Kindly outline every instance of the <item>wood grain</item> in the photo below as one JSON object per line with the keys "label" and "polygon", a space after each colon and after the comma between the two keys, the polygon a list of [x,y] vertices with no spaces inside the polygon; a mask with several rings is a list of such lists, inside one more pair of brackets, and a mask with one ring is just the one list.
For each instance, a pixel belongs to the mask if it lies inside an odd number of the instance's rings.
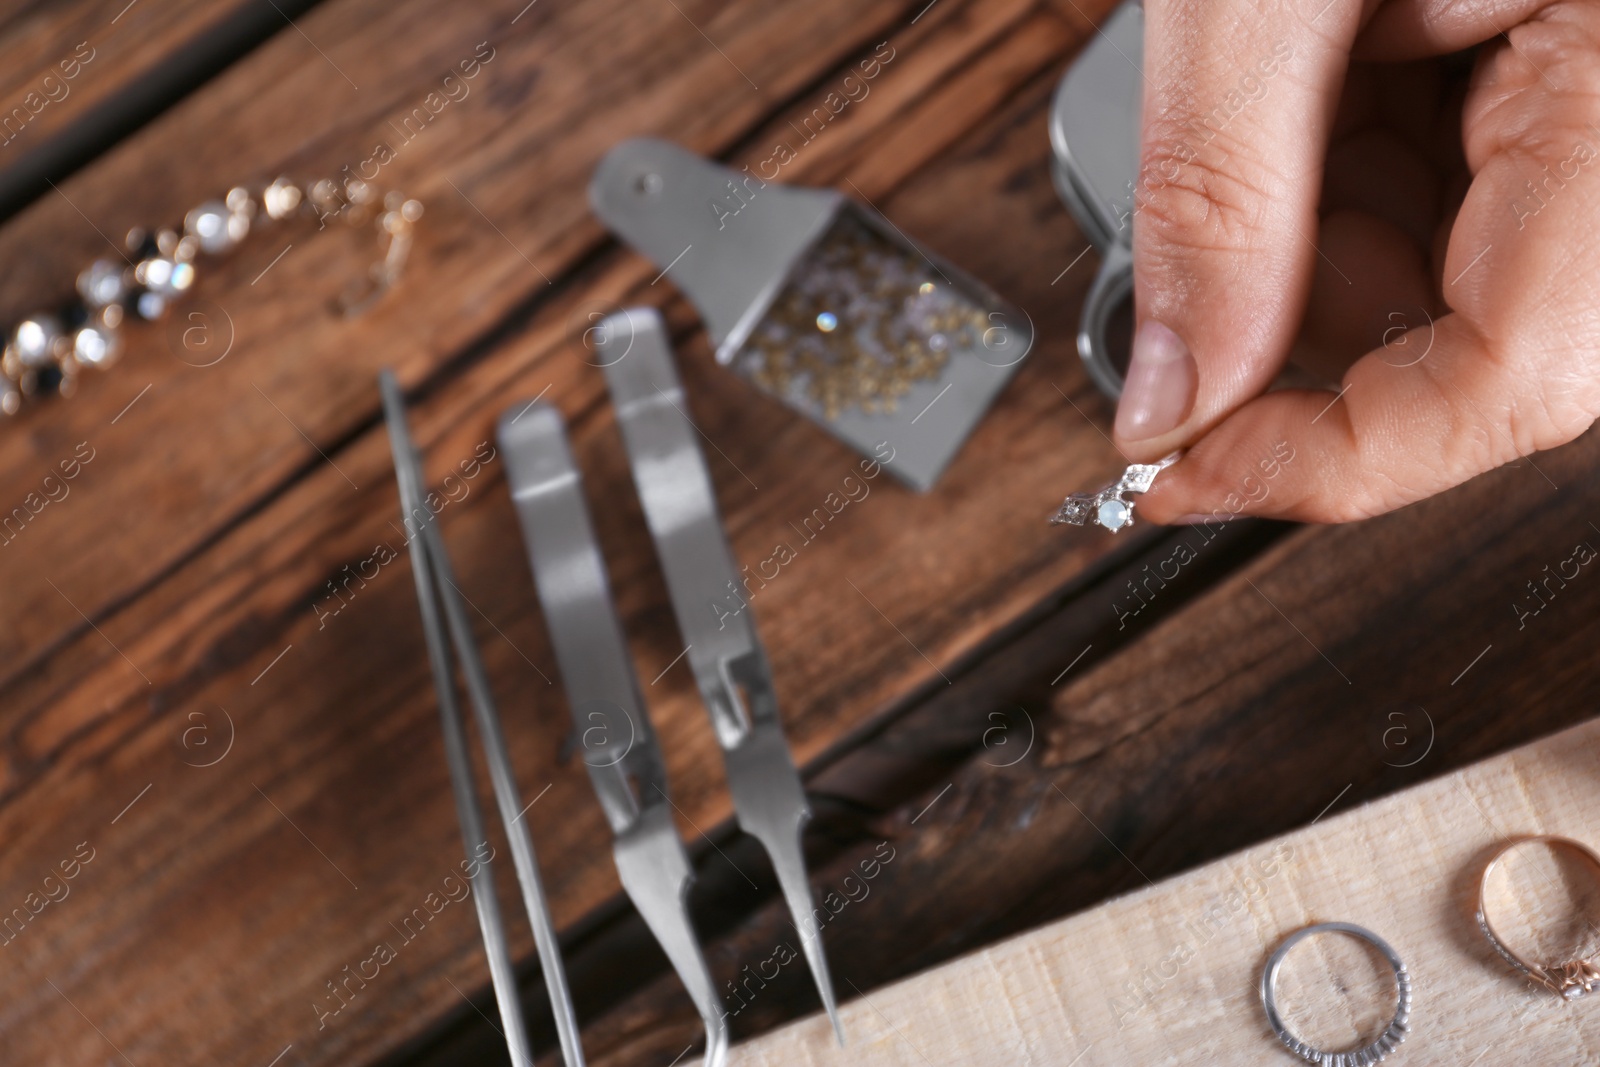
{"label": "wood grain", "polygon": [[[96,625],[66,625],[51,654],[15,674],[6,703],[10,743],[0,827],[10,838],[0,883],[21,890],[67,846],[92,837],[101,853],[79,887],[73,922],[41,920],[9,946],[18,964],[0,1031],[88,1057],[102,1041],[84,1015],[134,1058],[270,1059],[289,1043],[305,1063],[362,1060],[401,1048],[481,982],[482,966],[469,909],[451,909],[385,968],[374,989],[319,1029],[315,1003],[441,880],[458,850],[405,562],[389,565],[340,605],[329,589],[385,542],[399,548],[386,442],[368,415],[374,398],[367,371],[393,352],[363,352],[329,381],[296,379],[286,393],[267,374],[276,346],[219,364],[239,390],[324,408],[348,433],[321,458],[265,403],[266,433],[246,402],[225,420],[183,398],[237,399],[166,378],[101,437],[105,493],[153,492],[108,556],[81,564],[115,576],[112,611],[81,597]],[[1040,520],[1062,485],[1103,478],[1115,460],[1099,433],[1051,385],[1091,403],[1065,341],[1071,308],[1055,303],[1049,281],[1082,245],[1050,191],[1038,128],[1063,57],[1056,50],[1007,42],[1050,29],[1021,6],[953,6],[895,44],[905,55],[882,74],[881,97],[923,115],[918,87],[945,78],[1001,105],[963,140],[951,126],[892,146],[903,180],[881,167],[855,183],[932,247],[968,265],[1055,327],[958,462],[938,497],[916,497],[882,482],[756,603],[798,759],[812,759],[881,712],[945,684],[939,672],[957,667],[1101,558],[1109,542],[1062,543]],[[417,389],[415,427],[436,480],[486,440],[495,415],[513,398],[545,391],[567,413],[642,676],[650,680],[680,652],[596,371],[574,358],[568,322],[587,302],[661,299],[638,259],[612,251],[588,258],[545,297],[504,318],[517,289],[508,277],[473,290],[501,308],[453,307],[458,318],[503,316],[480,348],[441,344],[400,364]],[[495,676],[527,794],[552,786],[531,814],[559,923],[570,927],[617,895],[597,809],[577,767],[561,757],[567,730],[511,515],[492,464],[442,517]],[[854,468],[855,457],[714,368],[685,306],[668,301],[697,422],[729,459],[712,467],[737,553],[754,560]],[[727,817],[714,746],[685,671],[668,672],[650,692],[688,834]],[[437,274],[476,253],[529,286],[525,262],[491,229],[481,240],[418,251],[459,302],[467,282]],[[417,324],[433,295],[394,302],[357,327],[318,324],[322,345],[342,344],[343,331]],[[980,200],[1014,224],[1019,240],[1007,249],[945,205]],[[197,767],[196,737],[220,738],[231,720],[237,742],[216,768]],[[259,464],[209,488],[181,484],[199,469],[220,480],[225,454]],[[68,422],[101,403],[83,395],[50,414]],[[182,448],[183,424],[215,427],[203,446]],[[61,546],[41,540],[28,566],[42,570]],[[867,167],[884,142],[863,135],[857,165]],[[173,541],[180,514],[211,521]],[[446,219],[435,242],[481,225]],[[85,494],[79,514],[101,514],[107,498]],[[269,493],[239,483],[294,475]],[[287,406],[315,440],[330,431]],[[528,196],[526,183],[505,183],[497,196]],[[910,166],[912,148],[944,159]],[[38,634],[15,634],[21,647],[44,647]],[[164,538],[158,559],[134,552]],[[260,439],[284,441],[263,460]],[[243,65],[272,60],[276,43]]]}
{"label": "wood grain", "polygon": [[[599,154],[623,136],[662,128],[703,151],[718,151],[805,82],[882,36],[895,10],[875,7],[865,18],[852,5],[732,8],[709,25],[727,29],[721,47],[771,75],[763,93],[755,93],[671,4],[613,19],[587,7],[544,7],[511,24],[520,4],[467,9],[441,27],[435,4],[349,0],[320,7],[298,23],[301,33],[274,39],[0,231],[0,312],[16,316],[60,298],[89,259],[117,254],[107,239],[134,226],[167,223],[236,182],[289,172],[308,178],[359,165],[451,71],[487,41],[494,55],[460,104],[452,104],[382,170],[382,183],[421,197],[431,209],[403,290],[357,320],[329,316],[326,305],[365,270],[377,248],[367,234],[323,234],[303,228],[262,237],[221,265],[203,265],[196,299],[228,357],[204,369],[178,359],[169,326],[129,330],[134,356],[47,416],[28,412],[0,445],[0,499],[19,502],[76,443],[109,437],[111,422],[147,384],[139,417],[168,431],[125,452],[116,477],[86,478],[74,488],[85,513],[142,516],[109,540],[92,526],[45,512],[29,528],[31,552],[0,549],[0,578],[30,625],[0,632],[0,680],[10,678],[84,622],[129,599],[331,449],[376,420],[370,381],[380,365],[395,364],[410,383],[436,372],[519,309],[554,292],[552,278],[599,247],[602,233],[586,211],[583,188]],[[168,167],[171,159],[216,160],[215,165]],[[932,14],[916,32],[933,33],[941,23]],[[597,70],[590,58],[601,53],[615,60]]]}
{"label": "wood grain", "polygon": [[[1368,927],[1394,945],[1413,981],[1412,1031],[1394,1057],[1416,1065],[1491,1062],[1586,1062],[1595,1039],[1588,1014],[1513,973],[1479,934],[1474,921],[1476,880],[1488,855],[1514,836],[1552,832],[1592,843],[1600,838],[1599,724],[1589,723],[1242,852],[857,999],[842,1010],[851,1047],[838,1050],[825,1019],[810,1019],[743,1046],[735,1054],[740,1064],[891,1064],[920,1067],[928,1062],[1164,1065],[1291,1061],[1268,1028],[1255,987],[1266,955],[1289,932],[1314,922],[1344,920]],[[1331,1052],[1357,1048],[1378,1034],[1393,1009],[1388,973],[1326,936],[1299,945],[1285,963],[1279,1002],[1293,1026]],[[1510,927],[1521,916],[1539,930],[1564,918],[1548,904],[1562,898],[1526,875],[1495,914]]]}
{"label": "wood grain", "polygon": [[[126,0],[72,0],[63,4],[18,6],[0,16],[0,117],[14,120],[0,129],[0,159],[8,170],[21,154],[62,132],[108,98],[142,80],[183,44],[238,5],[221,0],[185,0],[164,4],[130,3]],[[13,113],[19,106],[27,113],[25,119]]]}
{"label": "wood grain", "polygon": [[277,33],[294,33],[293,24],[316,0],[184,0],[154,4],[130,0],[71,0],[67,3],[22,6],[0,15],[0,207],[2,221],[43,195],[59,196],[59,183]]}
{"label": "wood grain", "polygon": [[[543,392],[567,415],[635,658],[647,686],[698,871],[695,918],[742,1038],[814,1010],[815,992],[792,968],[748,998],[747,972],[789,935],[762,860],[729,826],[718,757],[685,669],[664,670],[681,651],[598,374],[574,344],[572,322],[590,309],[647,301],[667,312],[723,509],[740,560],[757,561],[854,468],[855,456],[714,367],[691,310],[589,219],[582,191],[596,158],[621,137],[655,132],[737,165],[759,159],[882,40],[896,48],[870,92],[786,169],[785,180],[844,187],[1029,310],[1041,343],[932,496],[882,483],[814,539],[753,603],[818,816],[806,840],[818,893],[841,892],[883,845],[896,854],[825,931],[838,986],[849,999],[984,946],[1592,715],[1600,684],[1589,665],[1600,587],[1568,580],[1535,616],[1525,585],[1568,558],[1599,503],[1593,437],[1397,515],[1349,529],[1060,536],[1039,521],[1064,488],[1100,483],[1119,461],[1101,432],[1111,411],[1083,380],[1069,341],[1094,257],[1058,278],[1084,247],[1048,184],[1044,115],[1065,61],[1108,5],[1026,3],[533,5],[329,0],[268,40],[0,230],[0,310],[13,315],[53,296],[125,226],[167,221],[236,180],[336,172],[363,159],[481,41],[496,58],[382,174],[428,204],[418,249],[400,290],[355,321],[329,316],[325,304],[371,257],[365,234],[265,233],[203,276],[197,303],[235,338],[227,359],[203,370],[177,360],[161,326],[137,333],[125,363],[71,400],[25,414],[0,437],[0,503],[19,500],[82,441],[95,452],[66,498],[0,551],[1,909],[22,905],[82,842],[96,850],[70,888],[4,942],[0,1042],[27,1061],[446,1064],[501,1057],[470,907],[451,903],[413,939],[396,926],[438,889],[459,851],[372,379],[378,365],[398,365],[435,483],[480,449],[505,405]],[[508,724],[530,812],[595,1063],[672,1063],[699,1033],[688,1002],[618,893],[597,808],[572,756],[567,717],[496,463],[487,463],[441,516]],[[382,939],[401,945],[397,958],[319,1029],[317,1004]],[[150,40],[173,41],[194,5],[148,15]],[[401,552],[368,580],[350,580],[381,545]],[[542,1014],[536,972],[524,969],[527,1007]]]}

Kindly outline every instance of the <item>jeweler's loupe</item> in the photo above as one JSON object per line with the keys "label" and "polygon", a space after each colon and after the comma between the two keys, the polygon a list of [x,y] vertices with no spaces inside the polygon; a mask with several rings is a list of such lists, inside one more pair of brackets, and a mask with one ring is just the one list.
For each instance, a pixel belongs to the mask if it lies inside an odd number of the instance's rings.
{"label": "jeweler's loupe", "polygon": [[1102,263],[1083,306],[1077,340],[1078,352],[1093,382],[1114,400],[1122,390],[1132,336],[1132,247],[1133,189],[1138,176],[1144,16],[1139,0],[1128,0],[1116,10],[1069,69],[1055,93],[1050,118],[1054,184],[1076,222],[1100,254]]}

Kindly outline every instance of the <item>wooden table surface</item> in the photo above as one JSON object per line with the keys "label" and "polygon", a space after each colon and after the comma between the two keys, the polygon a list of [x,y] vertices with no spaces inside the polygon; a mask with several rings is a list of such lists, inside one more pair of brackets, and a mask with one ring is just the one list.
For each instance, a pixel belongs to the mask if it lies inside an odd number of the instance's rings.
{"label": "wooden table surface", "polygon": [[[1111,413],[1076,363],[1072,332],[1095,262],[1050,187],[1045,119],[1054,84],[1109,3],[610,0],[442,4],[425,0],[73,0],[0,15],[0,101],[9,114],[76,53],[93,56],[0,150],[0,322],[62,297],[78,271],[132,225],[165,225],[237,182],[331,175],[367,159],[464,59],[482,61],[468,92],[392,152],[378,179],[425,202],[412,261],[396,290],[355,319],[332,314],[328,303],[372,256],[364,237],[310,229],[256,237],[201,279],[191,301],[227,355],[206,368],[184,361],[169,324],[130,327],[123,363],[0,427],[0,509],[23,503],[63,458],[93,454],[69,487],[0,548],[0,912],[24,906],[63,861],[93,857],[0,948],[0,1046],[25,1063],[438,1064],[503,1060],[472,909],[448,906],[334,1016],[327,989],[440,886],[461,853],[375,382],[380,366],[397,368],[432,480],[487,443],[500,410],[541,393],[566,415],[635,660],[647,691],[698,876],[691,904],[738,1037],[817,1009],[808,977],[790,968],[750,998],[730,986],[791,934],[770,869],[732,825],[716,746],[688,672],[598,370],[583,360],[573,324],[594,308],[653,303],[668,317],[736,556],[757,561],[853,469],[854,454],[715,366],[692,309],[650,265],[610,240],[587,210],[585,184],[599,156],[623,137],[658,134],[736,166],[762,159],[867,56],[889,56],[867,94],[796,155],[785,181],[843,187],[1028,310],[1039,333],[1034,351],[933,492],[919,496],[881,479],[754,600],[790,739],[818,814],[805,839],[818,899],[843,900],[823,934],[842,998],[1590,716],[1600,689],[1592,651],[1600,581],[1579,573],[1533,616],[1527,587],[1600,535],[1594,435],[1388,517],[1336,530],[1240,522],[1225,531],[1062,532],[1041,521],[1065,490],[1103,483],[1121,464],[1105,436]],[[699,1020],[617,885],[604,823],[580,764],[499,463],[490,463],[441,514],[527,796],[546,791],[529,814],[593,1063],[668,1065],[697,1042]],[[529,933],[511,924],[539,1049],[553,1048]],[[399,557],[329,611],[331,587],[386,545]],[[1178,554],[1194,559],[1134,613],[1130,584]],[[887,855],[867,893],[841,897],[863,861]]]}
{"label": "wooden table surface", "polygon": [[[932,1062],[998,1067],[1022,1063],[1180,1067],[1302,1063],[1281,1047],[1261,1006],[1258,984],[1267,959],[1291,931],[1333,919],[1354,922],[1386,940],[1407,968],[1411,994],[1408,1032],[1392,1063],[1409,1067],[1594,1062],[1595,1016],[1530,980],[1501,957],[1476,927],[1480,878],[1486,864],[1510,839],[1545,833],[1585,842],[1600,839],[1600,721],[1590,721],[1300,828],[872,991],[842,1009],[852,1045],[838,1048],[825,1015],[812,1015],[742,1045],[740,1067],[923,1067]],[[1291,1032],[1314,1047],[1351,1051],[1377,1038],[1395,1017],[1396,991],[1390,966],[1347,937],[1314,937],[1285,956],[1276,986],[1278,1007]],[[1501,859],[1484,895],[1497,931],[1535,960],[1574,959],[1594,950],[1594,927],[1572,919],[1593,914],[1599,888],[1576,855],[1527,845]]]}

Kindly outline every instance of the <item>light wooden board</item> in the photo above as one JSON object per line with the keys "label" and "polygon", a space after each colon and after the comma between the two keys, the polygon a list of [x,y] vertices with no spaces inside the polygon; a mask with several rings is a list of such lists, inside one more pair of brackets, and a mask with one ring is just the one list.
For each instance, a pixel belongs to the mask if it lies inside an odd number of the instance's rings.
{"label": "light wooden board", "polygon": [[[1600,999],[1567,1003],[1518,976],[1487,946],[1473,920],[1479,871],[1501,841],[1526,834],[1551,833],[1600,842],[1600,721],[1594,721],[1368,805],[860,997],[840,975],[849,1048],[838,1049],[823,1018],[808,1019],[737,1048],[731,1061],[738,1066],[807,1064],[1058,1064],[1063,1066],[1299,1063],[1271,1036],[1255,989],[1271,947],[1290,932],[1312,922],[1346,919],[1385,936],[1408,965],[1415,985],[1411,1036],[1386,1063],[1467,1065],[1600,1063]],[[1285,1009],[1338,1052],[1377,1032],[1372,1017],[1392,1008],[1390,983],[1353,946],[1318,937],[1295,948],[1281,984]],[[1525,864],[1491,901],[1501,930],[1546,928],[1558,922],[1552,899],[1536,881],[1550,874]]]}

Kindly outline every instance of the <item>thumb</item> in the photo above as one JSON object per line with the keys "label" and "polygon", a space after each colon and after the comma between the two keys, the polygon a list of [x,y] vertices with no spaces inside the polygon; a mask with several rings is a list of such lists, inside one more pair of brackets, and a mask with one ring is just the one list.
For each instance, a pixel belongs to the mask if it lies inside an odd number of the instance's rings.
{"label": "thumb", "polygon": [[1192,441],[1238,406],[1265,389],[1281,368],[1296,333],[1312,277],[1317,204],[1329,131],[1362,13],[1360,0],[1298,0],[1260,5],[1254,0],[1146,0],[1141,169],[1134,200],[1135,297],[1138,325],[1114,428],[1118,446],[1133,459],[1152,459]]}

